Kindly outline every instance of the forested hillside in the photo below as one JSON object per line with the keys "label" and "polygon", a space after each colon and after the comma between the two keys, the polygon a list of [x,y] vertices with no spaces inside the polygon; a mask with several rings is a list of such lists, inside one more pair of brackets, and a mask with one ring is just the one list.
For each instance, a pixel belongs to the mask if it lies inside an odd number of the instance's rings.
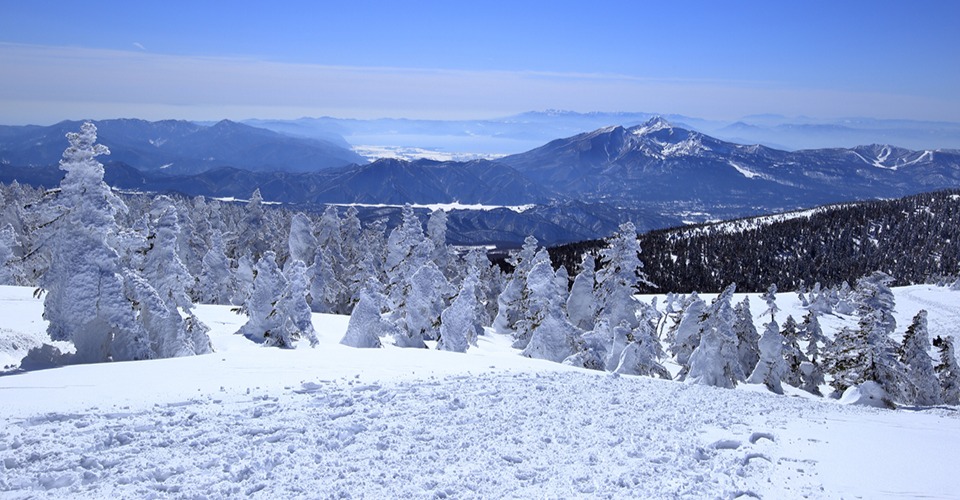
{"label": "forested hillside", "polygon": [[[797,289],[819,282],[826,287],[853,281],[875,270],[882,270],[895,278],[897,285],[916,284],[960,273],[960,190],[948,190],[897,199],[831,206],[793,214],[654,231],[640,235],[641,254],[646,274],[655,286],[641,285],[642,291],[721,291],[726,284],[737,282],[739,290],[757,292],[774,283],[782,290]],[[550,250],[554,261],[574,272],[583,253],[595,253],[606,244],[602,239],[562,246]]]}

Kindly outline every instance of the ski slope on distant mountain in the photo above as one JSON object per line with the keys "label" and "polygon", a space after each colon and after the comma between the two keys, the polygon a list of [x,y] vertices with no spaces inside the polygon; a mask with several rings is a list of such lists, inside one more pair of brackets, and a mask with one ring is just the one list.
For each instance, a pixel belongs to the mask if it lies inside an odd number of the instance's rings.
{"label": "ski slope on distant mountain", "polygon": [[[332,498],[497,498],[550,497],[685,498],[956,498],[960,487],[952,455],[960,448],[960,417],[955,407],[892,411],[842,405],[795,390],[779,397],[754,384],[726,390],[639,377],[614,376],[521,357],[507,338],[489,333],[465,354],[391,347],[363,350],[338,345],[348,321],[343,316],[313,315],[321,345],[287,350],[261,347],[233,333],[245,320],[222,306],[197,306],[198,316],[211,327],[215,354],[153,361],[83,365],[0,376],[0,498],[104,498],[181,497]],[[896,289],[898,332],[920,307],[930,310],[930,336],[953,334],[960,321],[959,293],[930,285]],[[42,304],[28,288],[0,287],[0,315],[6,320],[0,338],[16,337],[20,351],[43,334]],[[802,314],[794,294],[780,294],[781,316]],[[828,332],[856,318],[827,316],[820,321]],[[17,355],[6,343],[6,364]]]}

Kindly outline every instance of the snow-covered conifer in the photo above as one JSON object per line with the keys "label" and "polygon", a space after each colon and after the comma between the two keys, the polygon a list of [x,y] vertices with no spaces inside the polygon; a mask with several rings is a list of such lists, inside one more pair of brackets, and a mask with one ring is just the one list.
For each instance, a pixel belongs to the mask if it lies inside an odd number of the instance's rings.
{"label": "snow-covered conifer", "polygon": [[781,336],[783,340],[783,354],[786,369],[783,374],[783,382],[795,387],[800,387],[802,384],[802,376],[801,365],[808,360],[799,346],[800,336],[798,325],[790,314],[785,321],[781,331]]}
{"label": "snow-covered conifer", "polygon": [[526,277],[526,288],[529,292],[529,308],[523,321],[530,332],[529,340],[522,352],[523,356],[561,362],[576,352],[579,332],[567,319],[559,299],[554,271],[548,257],[537,262]]}
{"label": "snow-covered conifer", "polygon": [[266,251],[256,265],[256,271],[253,283],[252,292],[244,304],[244,308],[248,316],[248,320],[237,333],[241,334],[257,342],[265,343],[273,336],[281,336],[284,318],[278,311],[277,306],[286,285],[286,280],[277,265],[275,254],[271,251]]}
{"label": "snow-covered conifer", "polygon": [[178,212],[171,199],[165,196],[158,196],[153,202],[151,211],[152,215],[151,233],[148,239],[151,243],[144,256],[141,274],[157,291],[161,298],[165,302],[189,311],[193,306],[187,291],[192,288],[195,280],[181,260],[177,252],[181,232],[178,220]]}
{"label": "snow-covered conifer", "polygon": [[802,363],[800,368],[801,376],[801,383],[800,388],[815,395],[821,396],[820,386],[826,382],[821,364],[820,346],[825,346],[828,341],[822,332],[817,315],[817,309],[811,308],[805,316],[798,330],[800,339],[807,342],[805,353],[807,361]]}
{"label": "snow-covered conifer", "polygon": [[899,354],[900,361],[907,369],[907,386],[902,390],[907,400],[919,405],[936,405],[942,402],[940,386],[934,367],[933,360],[929,355],[928,351],[931,345],[927,328],[927,311],[922,310],[917,313],[904,335]]}
{"label": "snow-covered conifer", "polygon": [[488,301],[493,301],[493,307],[496,307],[496,295],[492,289],[498,278],[493,272],[499,273],[499,269],[494,269],[484,249],[475,246],[463,257],[466,265],[466,276],[473,275],[477,281],[474,287],[478,308],[477,319],[481,325],[491,325],[493,317],[488,306]]}
{"label": "snow-covered conifer", "polygon": [[745,296],[743,300],[735,306],[735,314],[734,331],[738,340],[738,355],[743,373],[746,374],[752,373],[760,358],[759,345],[760,336],[755,327],[750,307],[749,297]]}
{"label": "snow-covered conifer", "polygon": [[452,295],[451,287],[442,273],[432,261],[428,261],[413,274],[403,288],[402,300],[391,314],[404,335],[396,339],[396,344],[402,347],[425,347],[424,340],[436,340],[440,334],[441,314],[445,307],[447,298]]}
{"label": "snow-covered conifer", "polygon": [[95,157],[109,152],[107,148],[96,143],[96,127],[91,123],[83,123],[80,132],[67,134],[70,145],[63,154],[60,167],[65,172],[57,202],[60,215],[53,223],[53,233],[46,244],[50,251],[50,264],[40,283],[47,291],[44,303],[44,317],[48,322],[48,333],[53,340],[70,340],[77,349],[71,361],[79,363],[141,359],[152,356],[143,326],[136,319],[132,302],[125,296],[123,273],[120,264],[120,257],[110,242],[119,231],[115,215],[127,208],[103,181],[104,168]]}
{"label": "snow-covered conifer", "polygon": [[614,370],[616,373],[633,375],[654,376],[670,380],[670,374],[659,361],[663,356],[663,351],[659,341],[656,336],[656,332],[652,322],[644,318],[628,337],[628,342],[621,352],[618,364]]}
{"label": "snow-covered conifer", "polygon": [[565,359],[563,364],[601,371],[606,370],[609,350],[613,344],[613,331],[606,320],[600,320],[595,325],[593,329],[582,334],[577,344],[577,352]]}
{"label": "snow-covered conifer", "polygon": [[673,341],[668,348],[682,369],[678,375],[678,380],[684,380],[690,369],[690,356],[700,343],[700,322],[707,308],[705,303],[695,292],[690,295],[687,304],[680,316],[680,320],[672,335]]}
{"label": "snow-covered conifer", "polygon": [[858,314],[863,318],[875,312],[875,324],[878,332],[884,332],[886,336],[892,334],[896,328],[896,321],[893,315],[895,308],[895,298],[889,286],[893,281],[892,277],[880,271],[876,271],[858,280],[854,296]]}
{"label": "snow-covered conifer", "polygon": [[266,344],[282,347],[292,347],[294,342],[301,339],[306,339],[312,346],[316,346],[318,340],[311,319],[311,310],[307,300],[308,287],[306,266],[300,259],[292,259],[287,265],[283,273],[286,282],[277,305],[277,312],[283,320],[282,327],[279,332],[275,332],[267,339]]}
{"label": "snow-covered conifer", "polygon": [[787,367],[782,353],[783,339],[779,327],[774,320],[766,324],[764,333],[759,342],[760,359],[755,368],[747,380],[748,383],[757,384],[764,384],[771,391],[777,394],[783,394],[781,381],[784,377]]}
{"label": "snow-covered conifer", "polygon": [[19,260],[16,256],[14,251],[19,245],[16,233],[11,224],[8,224],[0,230],[0,285],[14,285],[19,284],[21,273],[19,266]]}
{"label": "snow-covered conifer", "polygon": [[612,324],[617,325],[625,320],[632,330],[638,326],[639,320],[637,316],[638,304],[634,296],[636,292],[635,288],[640,281],[647,281],[641,271],[643,265],[639,257],[640,250],[635,226],[630,221],[620,225],[619,230],[609,241],[608,246],[600,252],[602,267],[596,274],[597,290],[596,294],[600,318],[606,319]]}
{"label": "snow-covered conifer", "polygon": [[833,307],[833,311],[838,314],[848,315],[856,313],[856,309],[854,293],[849,284],[845,280],[836,292],[834,297],[835,299],[835,304]]}
{"label": "snow-covered conifer", "polygon": [[314,312],[340,314],[346,314],[344,302],[346,295],[346,288],[340,281],[335,270],[335,258],[326,247],[318,246],[314,258],[313,264],[310,268],[310,285],[311,307]]}
{"label": "snow-covered conifer", "polygon": [[450,306],[443,310],[441,314],[440,336],[436,349],[459,352],[465,352],[472,345],[476,345],[477,337],[483,333],[479,315],[483,309],[477,300],[476,291],[478,280],[474,274],[468,274],[463,280],[459,293]]}
{"label": "snow-covered conifer", "polygon": [[575,279],[566,304],[567,312],[572,324],[588,332],[593,329],[597,314],[597,304],[594,290],[595,282],[595,258],[588,254],[583,257],[580,272]]}
{"label": "snow-covered conifer", "polygon": [[730,284],[709,307],[700,322],[700,342],[689,358],[689,372],[684,380],[688,383],[730,388],[745,379],[739,360],[736,335],[733,330],[735,316],[731,304],[732,296],[735,292],[736,284]]}
{"label": "snow-covered conifer", "polygon": [[765,293],[760,297],[765,301],[767,308],[761,316],[769,314],[771,318],[771,321],[775,321],[775,316],[778,311],[779,313],[779,308],[776,303],[777,288],[776,284],[771,284]]}
{"label": "snow-covered conifer", "polygon": [[198,279],[197,294],[200,302],[208,304],[215,304],[226,305],[231,304],[231,299],[235,291],[234,279],[229,260],[226,255],[225,247],[222,235],[218,230],[211,237],[211,246],[203,257],[200,275]]}
{"label": "snow-covered conifer", "polygon": [[403,301],[403,289],[410,280],[413,274],[419,270],[431,257],[433,253],[433,247],[432,242],[425,238],[422,226],[412,207],[408,204],[403,207],[401,224],[392,230],[387,240],[386,259],[384,267],[387,279],[387,298],[393,309]]}
{"label": "snow-covered conifer", "polygon": [[433,253],[430,257],[449,282],[459,282],[459,270],[456,265],[456,254],[446,241],[447,229],[447,213],[439,208],[430,213],[427,221],[426,236],[433,244]]}
{"label": "snow-covered conifer", "polygon": [[237,266],[234,272],[234,282],[233,291],[229,303],[243,307],[253,290],[254,274],[254,269],[256,265],[249,252],[243,254],[237,261]]}
{"label": "snow-covered conifer", "polygon": [[346,332],[340,343],[351,347],[362,348],[382,348],[380,337],[391,337],[400,335],[399,329],[391,322],[383,318],[381,312],[381,306],[385,299],[377,290],[375,286],[369,286],[361,289],[359,296],[360,297],[351,314]]}
{"label": "snow-covered conifer", "polygon": [[[532,334],[532,330],[540,318],[535,311],[538,306],[532,303],[534,293],[527,281],[530,272],[524,272],[525,277],[522,279],[523,287],[516,302],[519,318],[513,326],[512,335],[514,339],[513,348],[524,349],[529,341]],[[559,301],[560,294],[558,290],[549,255],[546,249],[542,248],[532,258],[528,260],[526,265],[530,265],[529,270],[544,262],[554,276],[554,283],[550,288],[556,295],[550,299]],[[562,305],[560,308],[562,313]]]}
{"label": "snow-covered conifer", "polygon": [[960,365],[957,358],[953,338],[947,336],[941,337],[939,336],[933,340],[933,345],[938,349],[940,357],[940,363],[934,368],[937,374],[939,379],[942,400],[945,404],[956,405],[960,404]]}
{"label": "snow-covered conifer", "polygon": [[308,263],[313,262],[316,253],[317,245],[317,238],[313,235],[312,222],[305,214],[299,212],[294,214],[291,220],[288,243],[290,259]]}
{"label": "snow-covered conifer", "polygon": [[523,292],[526,286],[526,276],[534,264],[533,260],[537,252],[538,243],[536,238],[531,235],[526,237],[519,253],[510,256],[507,261],[514,269],[497,300],[498,309],[493,324],[495,331],[502,334],[512,333],[524,307],[523,300]]}
{"label": "snow-covered conifer", "polygon": [[268,226],[265,219],[265,213],[263,207],[263,199],[258,187],[252,194],[246,208],[243,220],[241,224],[239,234],[238,249],[241,254],[248,253],[255,262],[270,248],[267,238]]}

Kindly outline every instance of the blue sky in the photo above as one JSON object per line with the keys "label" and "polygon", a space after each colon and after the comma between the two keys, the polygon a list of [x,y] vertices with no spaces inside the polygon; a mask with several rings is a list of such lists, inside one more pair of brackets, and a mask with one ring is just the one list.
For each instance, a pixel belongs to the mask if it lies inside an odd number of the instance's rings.
{"label": "blue sky", "polygon": [[624,1],[400,2],[177,2],[0,0],[0,124],[50,123],[69,118],[137,117],[150,119],[291,118],[305,116],[443,118],[482,118],[550,108],[584,111],[643,111],[728,119],[762,112],[830,118],[845,116],[960,121],[960,2],[815,1],[665,2]]}

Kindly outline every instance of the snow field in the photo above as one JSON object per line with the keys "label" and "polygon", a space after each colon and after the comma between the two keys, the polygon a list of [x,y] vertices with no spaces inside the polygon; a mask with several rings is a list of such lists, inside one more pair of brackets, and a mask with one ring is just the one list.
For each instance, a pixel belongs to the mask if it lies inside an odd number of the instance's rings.
{"label": "snow field", "polygon": [[[0,498],[211,498],[248,496],[262,498],[560,498],[959,498],[960,480],[953,471],[955,450],[960,449],[960,416],[955,408],[891,411],[841,405],[786,387],[787,396],[777,396],[754,384],[727,390],[638,377],[615,376],[522,357],[510,345],[511,339],[488,332],[465,354],[419,349],[354,349],[339,345],[348,317],[316,314],[312,317],[321,344],[313,350],[302,341],[296,349],[263,348],[234,333],[246,319],[221,306],[197,306],[196,313],[211,329],[214,354],[152,361],[73,366],[0,376]],[[896,288],[898,334],[921,306],[929,308],[931,338],[959,325],[958,293],[935,287]],[[38,342],[43,333],[42,303],[29,288],[0,287],[0,317],[4,318],[2,337],[13,331],[24,341]],[[778,319],[802,316],[793,294],[780,294]],[[824,332],[856,319],[823,316]],[[751,296],[756,313],[763,302]]]}

